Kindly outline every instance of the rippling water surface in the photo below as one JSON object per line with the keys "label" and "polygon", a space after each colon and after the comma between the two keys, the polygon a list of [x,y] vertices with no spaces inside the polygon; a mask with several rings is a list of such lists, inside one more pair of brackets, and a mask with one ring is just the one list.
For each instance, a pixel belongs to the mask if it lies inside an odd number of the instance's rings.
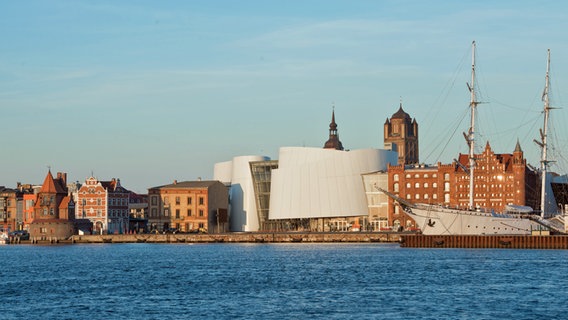
{"label": "rippling water surface", "polygon": [[41,246],[13,245],[0,247],[1,272],[0,277],[0,316],[4,319],[258,319],[539,319],[545,318],[560,319],[568,317],[568,251],[552,250],[477,250],[455,249],[410,249],[388,244],[302,244],[121,244]]}

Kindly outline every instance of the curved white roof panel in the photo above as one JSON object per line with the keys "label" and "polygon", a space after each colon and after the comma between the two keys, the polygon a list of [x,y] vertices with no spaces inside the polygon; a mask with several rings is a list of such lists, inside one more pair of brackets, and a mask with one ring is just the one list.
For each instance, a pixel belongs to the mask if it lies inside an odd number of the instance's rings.
{"label": "curved white roof panel", "polygon": [[292,147],[282,147],[279,153],[279,168],[272,171],[269,219],[286,219],[336,217],[356,216],[367,215],[368,209],[361,174],[383,170],[387,170],[387,163],[397,164],[397,152],[375,149],[366,149],[347,151],[343,151],[331,149]]}

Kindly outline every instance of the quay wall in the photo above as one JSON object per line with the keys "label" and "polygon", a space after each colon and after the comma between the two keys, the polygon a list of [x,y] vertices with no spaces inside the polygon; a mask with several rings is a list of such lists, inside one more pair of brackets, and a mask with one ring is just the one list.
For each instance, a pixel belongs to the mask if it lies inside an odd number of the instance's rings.
{"label": "quay wall", "polygon": [[400,242],[400,233],[371,233],[359,232],[337,233],[246,233],[202,234],[140,234],[118,235],[89,235],[73,236],[71,241],[75,243],[185,243],[279,243],[306,242]]}
{"label": "quay wall", "polygon": [[411,235],[401,235],[401,247],[416,248],[493,248],[516,249],[568,249],[568,235],[417,235],[419,234]]}
{"label": "quay wall", "polygon": [[[387,232],[339,232],[321,233],[317,232],[295,233],[279,233],[246,232],[242,233],[204,234],[135,234],[113,235],[76,235],[67,240],[61,240],[56,243],[62,243],[66,242],[75,243],[292,243],[296,242],[315,243],[321,242],[325,243],[342,242],[399,242],[401,238],[401,233]],[[34,243],[42,243],[38,241]]]}

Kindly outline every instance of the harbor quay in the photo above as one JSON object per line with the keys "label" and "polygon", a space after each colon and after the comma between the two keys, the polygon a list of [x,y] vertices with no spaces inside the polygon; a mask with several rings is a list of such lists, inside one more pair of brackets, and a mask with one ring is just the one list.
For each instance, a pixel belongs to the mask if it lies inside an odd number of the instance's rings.
{"label": "harbor quay", "polygon": [[401,236],[405,232],[237,232],[233,233],[205,234],[126,234],[100,235],[74,235],[66,239],[44,238],[16,241],[11,243],[30,244],[65,244],[110,243],[339,243],[343,242],[348,243],[368,243],[372,242],[391,243],[396,243],[400,242]]}

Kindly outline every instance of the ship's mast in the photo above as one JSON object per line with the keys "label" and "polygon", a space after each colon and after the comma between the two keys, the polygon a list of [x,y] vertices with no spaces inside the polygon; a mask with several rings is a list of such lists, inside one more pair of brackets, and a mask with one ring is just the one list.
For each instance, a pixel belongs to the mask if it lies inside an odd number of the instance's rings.
{"label": "ship's mast", "polygon": [[472,43],[472,59],[471,80],[471,84],[467,84],[471,95],[470,105],[471,115],[470,128],[467,136],[467,140],[469,147],[469,178],[470,182],[469,187],[469,208],[472,209],[474,208],[474,176],[475,160],[474,156],[475,136],[475,111],[478,103],[475,96],[475,54],[476,44],[474,40]]}
{"label": "ship's mast", "polygon": [[542,149],[541,160],[541,201],[540,205],[541,213],[541,217],[544,217],[545,213],[546,195],[546,177],[548,164],[547,155],[547,140],[548,126],[550,106],[549,105],[549,80],[550,58],[550,49],[548,49],[547,60],[547,65],[545,82],[545,86],[543,94],[542,99],[544,103],[544,121],[543,130],[540,132],[541,136],[541,144]]}

